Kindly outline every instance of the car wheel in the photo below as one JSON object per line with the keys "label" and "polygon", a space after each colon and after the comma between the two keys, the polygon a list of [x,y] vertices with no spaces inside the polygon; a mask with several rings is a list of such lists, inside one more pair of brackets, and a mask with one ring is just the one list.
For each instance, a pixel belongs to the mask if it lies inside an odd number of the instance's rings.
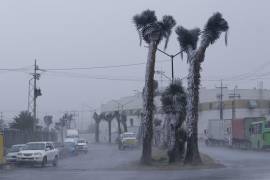
{"label": "car wheel", "polygon": [[41,164],[41,167],[45,167],[47,163],[47,157],[44,157]]}
{"label": "car wheel", "polygon": [[58,156],[55,156],[55,157],[52,164],[53,164],[53,165],[55,168],[58,164]]}

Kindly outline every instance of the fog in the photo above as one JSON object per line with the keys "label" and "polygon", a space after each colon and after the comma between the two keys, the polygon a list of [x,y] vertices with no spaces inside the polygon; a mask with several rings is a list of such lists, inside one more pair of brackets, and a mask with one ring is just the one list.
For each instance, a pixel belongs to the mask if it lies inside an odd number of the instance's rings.
{"label": "fog", "polygon": [[[214,46],[210,47],[206,55],[206,60],[203,64],[202,79],[202,86],[211,88],[220,83],[215,80],[225,79],[247,73],[258,74],[262,71],[266,72],[269,64],[267,58],[268,46],[270,38],[267,34],[270,28],[268,19],[270,15],[268,9],[269,1],[260,1],[260,3],[253,1],[221,1],[208,0],[203,2],[193,1],[126,1],[122,0],[112,1],[82,1],[60,0],[34,1],[30,0],[22,1],[7,0],[1,2],[0,13],[0,50],[1,68],[27,68],[21,72],[7,71],[0,71],[1,92],[0,97],[1,101],[0,110],[8,116],[8,113],[14,114],[27,108],[28,81],[33,68],[34,59],[36,58],[40,69],[104,66],[129,64],[146,62],[146,48],[140,47],[136,30],[132,21],[132,16],[146,8],[155,10],[160,18],[164,14],[170,14],[174,16],[178,24],[189,28],[198,27],[202,28],[207,19],[213,12],[220,11],[230,23],[229,43],[226,48],[222,37]],[[102,103],[124,96],[134,94],[133,90],[141,90],[143,86],[145,66],[142,65],[128,67],[84,70],[52,71],[42,72],[38,85],[42,90],[43,95],[38,99],[38,108],[39,114],[56,114],[62,111],[81,110],[84,103],[93,108],[98,108]],[[248,77],[244,80],[231,79],[225,83],[230,87],[252,88],[257,86],[257,82],[261,79],[265,82],[263,87],[268,88],[268,76],[259,77],[259,79]],[[187,67],[186,62],[177,57],[175,63],[175,71],[176,77],[184,77],[187,73]],[[173,54],[180,50],[174,34],[171,38],[167,52]],[[164,70],[166,74],[170,76],[170,60],[156,64],[156,69]],[[169,60],[163,54],[157,53],[157,61]],[[119,80],[101,80],[96,78],[115,79]],[[84,106],[84,111],[89,110]]]}
{"label": "fog", "polygon": [[[270,140],[269,104],[270,91],[247,91],[242,89],[270,89],[269,35],[270,29],[270,3],[266,0],[225,0],[221,1],[213,0],[138,0],[134,1],[118,0],[1,0],[0,11],[0,119],[8,125],[19,112],[28,109],[28,92],[29,81],[33,76],[35,59],[41,74],[36,86],[41,89],[42,96],[37,97],[37,117],[43,127],[35,126],[35,117],[27,112],[8,127],[0,126],[0,180],[55,179],[97,179],[124,180],[128,179],[153,180],[165,179],[208,180],[226,179],[233,180],[264,180],[269,179],[270,158],[269,154]],[[184,94],[187,83],[188,66],[185,54],[183,59],[179,56],[174,58],[174,78],[182,78],[184,87],[179,94],[165,94],[170,101],[167,105],[172,107],[165,113],[166,100],[156,103],[160,96],[155,96],[155,109],[151,102],[151,92],[142,113],[137,106],[143,101],[138,100],[144,87],[148,48],[145,42],[140,47],[138,33],[131,17],[147,9],[154,10],[159,20],[164,15],[172,15],[178,24],[189,29],[199,27],[202,31],[209,17],[220,11],[229,25],[228,42],[226,47],[224,34],[212,45],[207,48],[201,72],[201,88],[213,89],[220,85],[221,80],[229,90],[219,96],[217,91],[205,91],[203,101],[197,107],[195,88],[191,88],[195,93]],[[171,62],[169,57],[157,50],[155,71],[164,71],[165,76],[171,77]],[[10,154],[13,145],[26,143],[35,141],[44,141],[40,149],[32,149],[22,148],[14,154]],[[181,51],[174,28],[166,52],[173,55]],[[159,88],[163,89],[172,82],[156,73],[155,78],[159,83]],[[47,116],[48,123],[43,124],[44,115],[52,115],[54,124],[49,122],[51,117]],[[59,120],[64,113],[72,113],[74,117],[69,116]],[[235,93],[230,95],[235,87],[243,90]],[[128,104],[133,107],[124,112],[124,106]],[[118,105],[117,112],[110,104]],[[107,113],[101,113],[101,107],[105,109]],[[99,112],[93,119],[93,111]],[[215,99],[227,95],[224,99]],[[163,48],[163,41],[158,48]],[[163,105],[163,111],[158,110]],[[120,99],[124,102],[113,101]]]}

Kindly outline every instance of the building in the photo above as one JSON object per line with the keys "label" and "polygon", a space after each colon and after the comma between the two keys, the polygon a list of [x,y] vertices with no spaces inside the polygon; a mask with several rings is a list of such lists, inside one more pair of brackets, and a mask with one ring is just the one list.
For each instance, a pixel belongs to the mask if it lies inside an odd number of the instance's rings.
{"label": "building", "polygon": [[[222,89],[222,102],[223,106],[221,106],[221,89],[211,89],[201,88],[200,93],[198,131],[199,135],[203,135],[203,133],[207,126],[209,119],[221,119],[219,118],[228,119],[237,118],[266,116],[270,114],[270,90],[264,89]],[[141,117],[139,115],[142,110],[142,99],[140,93],[133,96],[124,97],[117,100],[112,100],[105,104],[101,105],[101,112],[110,112],[118,110],[123,111],[128,115],[128,121],[133,121],[133,125],[139,126]],[[161,108],[160,96],[155,96],[155,103],[159,116],[163,119]],[[114,125],[115,131],[116,129],[116,125]]]}

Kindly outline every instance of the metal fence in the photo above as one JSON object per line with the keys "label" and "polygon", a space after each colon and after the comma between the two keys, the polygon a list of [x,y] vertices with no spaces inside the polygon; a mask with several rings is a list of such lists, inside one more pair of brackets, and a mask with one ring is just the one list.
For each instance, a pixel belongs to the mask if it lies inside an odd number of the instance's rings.
{"label": "metal fence", "polygon": [[37,131],[33,132],[29,131],[24,131],[13,129],[5,129],[3,130],[4,140],[4,147],[7,148],[8,148],[15,144],[24,144],[28,142],[37,141],[57,141],[57,134],[56,132],[42,131]]}

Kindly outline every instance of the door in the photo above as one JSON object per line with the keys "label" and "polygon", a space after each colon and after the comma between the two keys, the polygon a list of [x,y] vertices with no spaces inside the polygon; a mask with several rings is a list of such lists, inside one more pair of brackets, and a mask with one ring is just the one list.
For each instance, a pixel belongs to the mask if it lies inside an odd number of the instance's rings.
{"label": "door", "polygon": [[262,123],[255,123],[257,124],[252,124],[251,136],[250,139],[251,137],[252,148],[255,149],[261,149],[263,146],[263,142],[262,127]]}

